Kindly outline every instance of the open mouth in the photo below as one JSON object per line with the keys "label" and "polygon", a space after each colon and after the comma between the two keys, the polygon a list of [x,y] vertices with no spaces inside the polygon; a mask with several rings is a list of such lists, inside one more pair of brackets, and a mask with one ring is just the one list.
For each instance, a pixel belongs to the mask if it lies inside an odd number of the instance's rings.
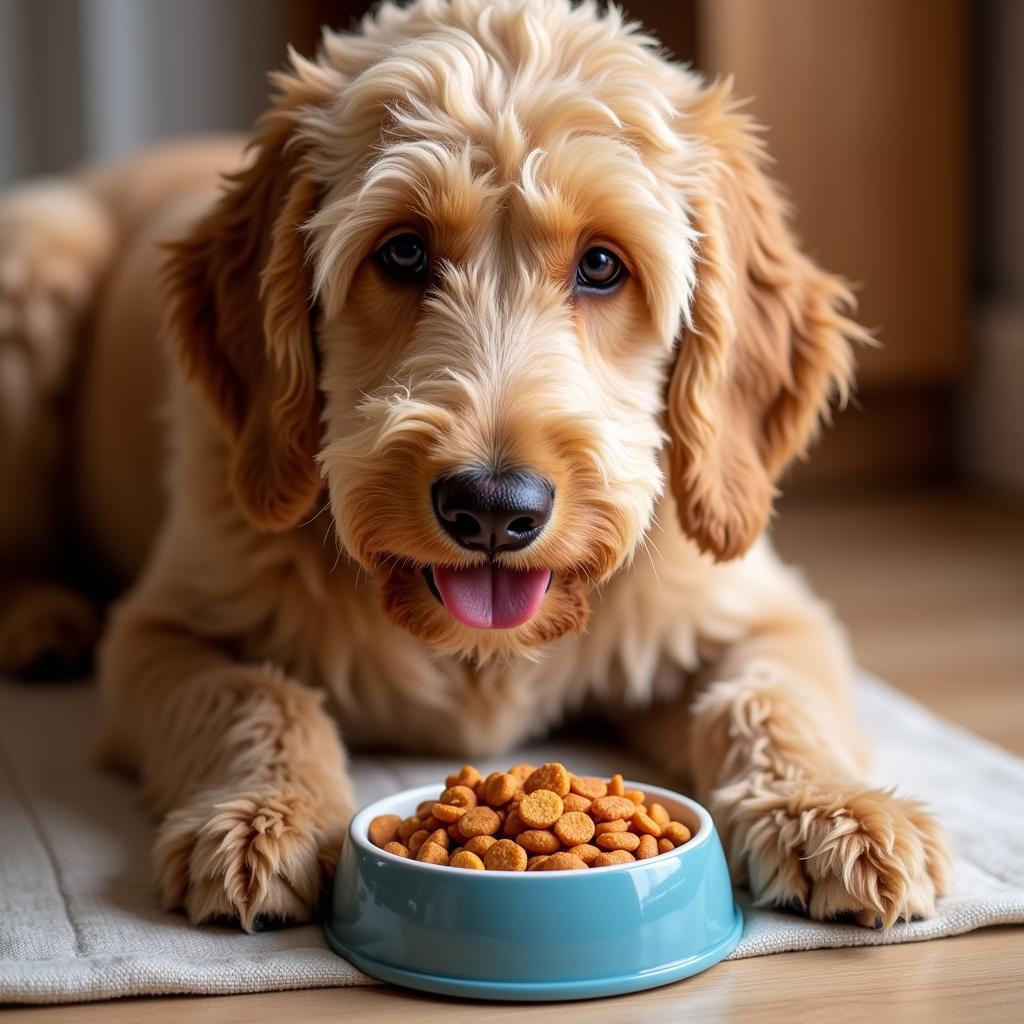
{"label": "open mouth", "polygon": [[551,570],[519,570],[493,563],[462,569],[438,565],[423,569],[423,574],[433,595],[458,622],[475,629],[513,629],[529,621],[537,612],[551,583]]}

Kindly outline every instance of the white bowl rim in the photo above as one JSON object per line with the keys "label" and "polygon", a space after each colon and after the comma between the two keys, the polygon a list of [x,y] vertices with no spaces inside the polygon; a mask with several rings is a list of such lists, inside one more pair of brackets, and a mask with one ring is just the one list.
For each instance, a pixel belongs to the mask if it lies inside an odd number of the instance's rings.
{"label": "white bowl rim", "polygon": [[445,865],[438,865],[396,855],[372,844],[368,837],[368,823],[380,813],[394,813],[380,808],[400,799],[411,801],[413,806],[437,793],[439,788],[435,783],[403,790],[365,805],[351,818],[347,838],[362,850],[384,860],[412,869],[445,872],[446,877],[461,877],[493,881],[528,877],[552,879],[590,875],[595,869],[603,877],[614,871],[634,871],[658,864],[662,865],[695,849],[707,841],[715,828],[709,812],[698,802],[680,793],[661,787],[624,779],[626,788],[642,790],[646,795],[652,795],[685,805],[697,818],[700,823],[698,830],[687,843],[669,852],[643,860],[603,867],[557,871],[481,871],[452,869]]}

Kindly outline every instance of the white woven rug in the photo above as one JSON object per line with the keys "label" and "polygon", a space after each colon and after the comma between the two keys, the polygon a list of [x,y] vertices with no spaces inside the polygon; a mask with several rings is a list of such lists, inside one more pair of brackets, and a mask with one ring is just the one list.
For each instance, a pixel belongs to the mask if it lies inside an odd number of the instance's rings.
{"label": "white woven rug", "polygon": [[[132,783],[90,769],[87,755],[98,711],[92,686],[16,686],[0,683],[0,1002],[59,1003],[132,995],[177,993],[214,994],[372,983],[369,979],[328,950],[316,925],[247,936],[227,928],[191,928],[182,917],[161,911],[148,866],[154,826],[141,810]],[[879,682],[865,676],[860,689],[861,717],[876,741],[877,780],[928,799],[950,832],[956,853],[952,894],[942,901],[936,918],[883,933],[840,925],[827,925],[744,907],[748,924],[734,958],[810,948],[920,941],[997,924],[1024,922],[1024,762],[936,717]],[[359,796],[367,801],[405,787],[438,780],[450,769],[447,762],[365,758],[354,765]],[[589,771],[623,770],[656,783],[650,770],[597,746],[577,743],[542,744],[523,752],[520,759],[538,762],[558,757]]]}

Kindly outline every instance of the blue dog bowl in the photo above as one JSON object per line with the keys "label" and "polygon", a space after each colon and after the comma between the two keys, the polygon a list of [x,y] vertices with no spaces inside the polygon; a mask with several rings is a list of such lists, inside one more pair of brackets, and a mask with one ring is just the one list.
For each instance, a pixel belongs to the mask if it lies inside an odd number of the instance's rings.
{"label": "blue dog bowl", "polygon": [[605,868],[558,872],[496,872],[449,868],[394,856],[372,845],[367,836],[370,821],[379,814],[412,815],[419,802],[437,797],[438,785],[419,787],[368,805],[353,818],[340,858],[325,930],[330,947],[366,973],[382,981],[439,994],[476,998],[525,1001],[592,998],[648,989],[686,978],[718,963],[734,949],[742,933],[742,912],[734,905],[730,877],[720,841],[708,812],[692,800],[667,790],[631,782],[626,785],[643,790],[689,827],[694,837],[684,846],[655,858]]}

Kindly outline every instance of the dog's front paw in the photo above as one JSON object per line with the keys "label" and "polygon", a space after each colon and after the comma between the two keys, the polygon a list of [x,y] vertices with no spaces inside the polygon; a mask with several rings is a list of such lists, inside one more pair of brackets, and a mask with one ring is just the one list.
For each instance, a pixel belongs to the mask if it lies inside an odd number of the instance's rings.
{"label": "dog's front paw", "polygon": [[263,791],[203,794],[185,807],[169,813],[163,821],[155,849],[155,862],[167,909],[184,908],[192,922],[236,921],[250,933],[270,923],[302,923],[310,921],[316,910],[322,885],[330,878],[347,823],[332,810],[315,805],[308,795],[270,788]]}
{"label": "dog's front paw", "polygon": [[795,779],[752,777],[719,790],[714,797],[715,816],[725,824],[730,858],[737,881],[747,880],[756,905],[799,909],[820,920],[844,919],[869,927],[891,927],[895,922],[933,915],[936,896],[944,893],[949,860],[943,833],[937,823],[917,802],[896,797],[891,791],[867,790],[846,783],[832,786]]}

